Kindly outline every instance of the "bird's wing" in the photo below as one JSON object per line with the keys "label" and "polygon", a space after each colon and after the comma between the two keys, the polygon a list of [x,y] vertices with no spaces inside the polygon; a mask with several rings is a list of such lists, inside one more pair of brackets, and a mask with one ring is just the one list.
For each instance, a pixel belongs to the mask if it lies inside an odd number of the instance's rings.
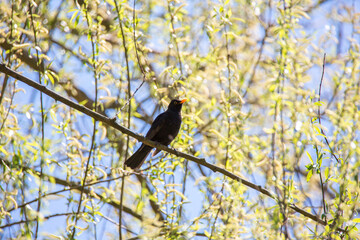
{"label": "bird's wing", "polygon": [[164,125],[166,121],[166,112],[165,112],[161,114],[155,119],[146,135],[147,138],[152,139],[160,130]]}

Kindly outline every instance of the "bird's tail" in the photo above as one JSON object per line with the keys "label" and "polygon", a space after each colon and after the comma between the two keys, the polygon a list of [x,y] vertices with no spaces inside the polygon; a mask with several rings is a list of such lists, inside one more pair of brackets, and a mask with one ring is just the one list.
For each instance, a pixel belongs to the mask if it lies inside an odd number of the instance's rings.
{"label": "bird's tail", "polygon": [[141,166],[152,149],[152,147],[142,144],[140,148],[129,158],[125,161],[125,165],[135,170],[136,169],[140,168]]}

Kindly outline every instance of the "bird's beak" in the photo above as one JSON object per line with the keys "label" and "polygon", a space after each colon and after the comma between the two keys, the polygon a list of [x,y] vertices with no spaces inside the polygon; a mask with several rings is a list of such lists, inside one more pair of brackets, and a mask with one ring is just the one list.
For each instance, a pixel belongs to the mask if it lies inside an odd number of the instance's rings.
{"label": "bird's beak", "polygon": [[187,101],[189,100],[186,99],[184,99],[180,101],[180,104],[182,104]]}

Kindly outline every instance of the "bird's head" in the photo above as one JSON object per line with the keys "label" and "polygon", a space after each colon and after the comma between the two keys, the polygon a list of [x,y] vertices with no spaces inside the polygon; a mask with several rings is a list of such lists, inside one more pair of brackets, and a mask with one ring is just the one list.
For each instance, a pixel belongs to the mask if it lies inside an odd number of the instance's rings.
{"label": "bird's head", "polygon": [[182,106],[182,104],[187,101],[187,99],[179,100],[175,99],[171,101],[168,107],[168,110],[179,111],[180,113]]}

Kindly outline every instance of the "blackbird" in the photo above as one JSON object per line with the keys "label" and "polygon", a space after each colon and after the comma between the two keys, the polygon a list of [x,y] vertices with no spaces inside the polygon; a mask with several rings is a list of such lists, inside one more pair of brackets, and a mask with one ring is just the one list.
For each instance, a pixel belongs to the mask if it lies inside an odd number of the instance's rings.
{"label": "blackbird", "polygon": [[[164,145],[169,145],[172,141],[177,135],[179,131],[181,124],[181,112],[182,104],[188,100],[186,99],[181,100],[176,100],[176,99],[171,101],[168,107],[167,111],[162,113],[155,119],[146,135],[146,138],[160,143]],[[125,165],[133,169],[139,169],[153,148],[147,145],[142,144],[138,150],[130,157],[125,161]],[[152,155],[153,157],[160,152],[157,148]]]}

